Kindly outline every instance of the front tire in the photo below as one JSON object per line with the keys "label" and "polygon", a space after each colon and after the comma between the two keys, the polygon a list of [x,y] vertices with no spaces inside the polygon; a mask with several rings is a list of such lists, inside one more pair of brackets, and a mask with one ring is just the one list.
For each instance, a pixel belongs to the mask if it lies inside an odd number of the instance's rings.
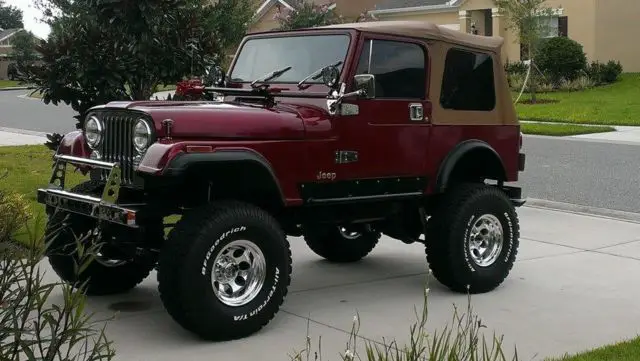
{"label": "front tire", "polygon": [[428,222],[426,253],[428,262],[434,275],[439,282],[456,292],[483,293],[493,290],[505,280],[514,265],[519,245],[519,220],[514,206],[504,192],[494,187],[480,184],[464,184],[456,187],[441,200],[441,205]]}
{"label": "front tire", "polygon": [[168,313],[184,328],[207,340],[218,341],[242,338],[257,332],[267,324],[277,313],[287,294],[292,266],[291,250],[286,236],[275,219],[266,212],[254,206],[237,202],[225,202],[203,206],[184,215],[169,235],[165,248],[161,251],[158,274],[160,296]]}
{"label": "front tire", "polygon": [[[49,209],[49,218],[45,234],[45,239],[53,239],[47,251],[49,263],[58,276],[65,282],[75,287],[80,287],[86,282],[84,291],[91,296],[121,294],[134,288],[146,278],[155,266],[156,260],[155,255],[137,256],[131,257],[113,249],[109,253],[108,244],[104,246],[99,251],[105,254],[90,255],[94,258],[84,271],[78,274],[76,270],[76,265],[83,261],[78,255],[76,242],[79,237],[86,237],[85,242],[89,243],[97,241],[95,233],[100,229],[96,219],[64,211]],[[102,190],[104,184],[94,181],[87,181],[72,188],[70,192],[88,195],[98,196]],[[149,232],[146,236],[150,242],[159,242],[163,236],[162,222],[149,228]]]}
{"label": "front tire", "polygon": [[304,234],[304,238],[307,245],[313,252],[331,262],[338,263],[349,263],[358,261],[367,256],[376,246],[381,236],[380,232],[371,229],[367,226],[363,226],[362,229],[353,230],[342,227],[334,226],[314,226],[306,227]]}

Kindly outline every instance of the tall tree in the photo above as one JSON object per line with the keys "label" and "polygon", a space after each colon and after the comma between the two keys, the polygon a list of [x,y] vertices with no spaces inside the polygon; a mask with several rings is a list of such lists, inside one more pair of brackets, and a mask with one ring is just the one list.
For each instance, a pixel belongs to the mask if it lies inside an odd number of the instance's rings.
{"label": "tall tree", "polygon": [[34,35],[30,32],[24,31],[20,31],[12,37],[11,41],[12,49],[11,56],[15,59],[19,66],[27,65],[37,59],[37,54],[35,50]]}
{"label": "tall tree", "polygon": [[531,62],[530,66],[536,69],[531,71],[529,87],[531,91],[532,103],[536,102],[537,69],[535,65],[535,58],[537,54],[537,49],[543,33],[548,30],[548,21],[553,14],[553,10],[544,4],[546,0],[494,0],[499,9],[501,14],[504,15],[507,21],[507,27],[512,30],[517,34],[518,41],[525,47],[527,54],[527,60]]}
{"label": "tall tree", "polygon": [[0,28],[5,29],[20,28],[24,28],[23,19],[23,12],[18,8],[14,6],[10,5],[6,5],[4,0],[0,0]]}
{"label": "tall tree", "polygon": [[44,102],[56,104],[63,102],[70,105],[77,113],[77,128],[81,127],[86,111],[93,106],[115,100],[148,100],[158,85],[172,84],[190,74],[201,74],[210,63],[219,61],[225,50],[246,32],[247,24],[252,15],[251,0],[219,0],[214,4],[209,0],[36,0],[37,5],[44,13],[43,21],[51,26],[49,38],[36,48],[42,55],[43,65],[30,67],[28,80],[35,84],[40,91]]}

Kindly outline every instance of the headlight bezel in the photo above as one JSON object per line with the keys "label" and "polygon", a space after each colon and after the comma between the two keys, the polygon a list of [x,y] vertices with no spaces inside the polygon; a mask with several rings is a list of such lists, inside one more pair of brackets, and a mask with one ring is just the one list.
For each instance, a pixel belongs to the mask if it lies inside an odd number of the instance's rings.
{"label": "headlight bezel", "polygon": [[[104,132],[104,126],[98,117],[94,113],[86,119],[83,129],[83,134],[86,142],[90,149],[94,150],[98,148],[103,140]],[[95,122],[97,130],[97,138],[95,141],[91,141],[89,137],[87,132],[88,126],[91,121]]]}
{"label": "headlight bezel", "polygon": [[[132,134],[132,138],[131,140],[135,149],[139,154],[143,154],[153,142],[153,131],[149,123],[146,119],[142,118],[138,118],[136,122],[133,125]],[[136,141],[136,139],[138,136],[137,129],[140,124],[142,124],[144,128],[146,135],[146,141],[143,146],[139,146]]]}

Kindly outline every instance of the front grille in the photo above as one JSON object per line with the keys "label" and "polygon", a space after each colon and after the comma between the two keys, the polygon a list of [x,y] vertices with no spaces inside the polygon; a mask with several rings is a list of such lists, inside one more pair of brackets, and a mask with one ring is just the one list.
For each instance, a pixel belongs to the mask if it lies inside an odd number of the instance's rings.
{"label": "front grille", "polygon": [[[100,148],[100,153],[102,156],[102,160],[109,162],[116,162],[120,165],[122,173],[121,178],[122,185],[132,185],[134,182],[134,158],[136,154],[132,140],[134,123],[141,117],[139,113],[128,111],[108,111],[97,114],[104,127],[103,138]],[[103,171],[101,175],[102,180],[106,180],[110,171]]]}

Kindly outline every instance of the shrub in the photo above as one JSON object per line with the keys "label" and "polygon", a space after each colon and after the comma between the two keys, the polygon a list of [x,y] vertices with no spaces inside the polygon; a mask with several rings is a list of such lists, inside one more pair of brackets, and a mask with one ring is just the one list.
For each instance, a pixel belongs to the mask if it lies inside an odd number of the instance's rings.
{"label": "shrub", "polygon": [[605,64],[597,61],[592,62],[587,68],[586,72],[591,79],[598,85],[613,83],[617,81],[619,76],[623,72],[623,68],[620,62],[611,60]]}
{"label": "shrub", "polygon": [[565,91],[575,91],[584,90],[595,86],[596,82],[591,78],[587,76],[581,76],[574,80],[569,80],[563,79],[558,86],[558,90]]}
{"label": "shrub", "polygon": [[[22,196],[16,193],[3,190],[0,190],[0,242],[5,243],[10,242],[13,236],[26,222],[30,215],[29,206]],[[0,180],[5,177],[3,175]]]}
{"label": "shrub", "polygon": [[527,73],[528,67],[528,66],[524,64],[524,62],[519,61],[515,62],[511,62],[507,61],[504,66],[505,70],[508,75],[517,75],[515,74],[523,75]]}
{"label": "shrub", "polygon": [[536,60],[537,65],[543,73],[548,74],[552,82],[559,83],[564,79],[572,81],[578,78],[587,68],[587,60],[582,45],[575,41],[566,37],[554,37],[541,42]]}
{"label": "shrub", "polygon": [[[43,281],[44,274],[38,265],[44,256],[46,244],[27,229],[32,236],[28,247],[19,247],[11,240],[17,230],[25,226],[30,214],[27,203],[21,196],[9,191],[0,190],[0,361],[36,360],[49,361],[59,360],[76,361],[111,360],[115,354],[111,344],[107,339],[104,332],[104,326],[99,329],[94,327],[99,321],[91,321],[91,315],[84,314],[85,300],[84,287],[76,289],[68,285],[56,283],[47,283]],[[93,246],[79,246],[81,263],[77,265],[77,271],[81,270],[90,262],[98,247]],[[50,297],[55,292],[63,295],[61,301],[52,304]],[[82,237],[77,242],[82,243]]]}

